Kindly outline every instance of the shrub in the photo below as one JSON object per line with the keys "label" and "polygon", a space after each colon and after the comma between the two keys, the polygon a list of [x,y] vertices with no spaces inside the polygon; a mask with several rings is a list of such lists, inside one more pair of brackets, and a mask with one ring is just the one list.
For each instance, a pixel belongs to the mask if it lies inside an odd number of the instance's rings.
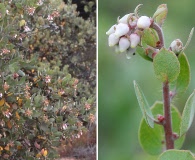
{"label": "shrub", "polygon": [[85,20],[79,16],[76,10],[76,6],[69,3],[65,5],[62,0],[29,0],[25,1],[19,0],[8,0],[0,3],[0,22],[1,28],[0,57],[0,74],[1,78],[0,101],[0,125],[1,129],[0,136],[0,157],[3,159],[34,159],[54,159],[60,156],[58,155],[57,148],[62,141],[78,139],[91,125],[95,124],[95,77],[96,73],[95,68],[95,21],[92,19]]}

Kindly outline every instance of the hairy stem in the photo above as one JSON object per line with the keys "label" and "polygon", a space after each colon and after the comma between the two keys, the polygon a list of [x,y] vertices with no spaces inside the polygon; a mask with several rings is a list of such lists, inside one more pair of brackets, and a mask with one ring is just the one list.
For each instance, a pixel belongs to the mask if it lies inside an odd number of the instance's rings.
{"label": "hairy stem", "polygon": [[159,25],[154,22],[153,22],[150,27],[154,29],[154,31],[155,29],[157,33],[159,38],[160,43],[159,48],[159,49],[163,47],[164,47],[165,44],[164,39],[164,35],[162,29]]}
{"label": "hairy stem", "polygon": [[163,126],[164,126],[165,138],[166,143],[166,147],[167,151],[169,149],[174,149],[174,141],[173,137],[172,124],[171,113],[170,100],[169,89],[169,85],[168,81],[163,83],[163,93],[164,109],[164,114],[165,122]]}

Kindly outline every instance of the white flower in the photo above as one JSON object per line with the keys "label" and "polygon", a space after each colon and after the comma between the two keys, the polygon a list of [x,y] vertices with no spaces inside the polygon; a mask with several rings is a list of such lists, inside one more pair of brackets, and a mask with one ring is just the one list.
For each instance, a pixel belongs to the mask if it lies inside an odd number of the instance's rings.
{"label": "white flower", "polygon": [[51,78],[48,74],[45,78],[45,82],[48,83],[52,82],[51,81]]}
{"label": "white flower", "polygon": [[62,129],[65,130],[68,128],[67,124],[65,122],[62,126]]}
{"label": "white flower", "polygon": [[24,26],[24,31],[27,32],[31,31],[31,30],[28,26]]}
{"label": "white flower", "polygon": [[117,36],[113,33],[109,35],[108,39],[108,43],[110,47],[116,45],[119,41],[119,37]]}
{"label": "white flower", "polygon": [[6,10],[6,14],[8,15],[9,14],[9,10]]}
{"label": "white flower", "polygon": [[40,6],[44,3],[43,2],[42,0],[38,0],[37,5]]}
{"label": "white flower", "polygon": [[127,19],[128,21],[128,17],[131,15],[129,14],[127,14],[120,19],[119,20],[118,22],[121,23],[128,24]]}
{"label": "white flower", "polygon": [[146,29],[150,27],[151,23],[151,21],[149,17],[146,16],[142,16],[138,19],[137,24],[138,29],[139,28]]}
{"label": "white flower", "polygon": [[28,7],[26,10],[28,15],[33,15],[35,11],[35,7]]}
{"label": "white flower", "polygon": [[117,25],[116,24],[112,26],[106,33],[108,35],[109,35],[115,32],[115,28]]}
{"label": "white flower", "polygon": [[173,52],[177,53],[180,52],[183,48],[183,44],[180,39],[177,39],[175,40],[171,43],[170,48]]}
{"label": "white flower", "polygon": [[130,42],[126,37],[122,37],[121,39],[120,37],[119,44],[119,51],[122,52],[126,51],[130,46]]}
{"label": "white flower", "polygon": [[119,23],[116,27],[115,33],[114,34],[119,37],[124,35],[128,33],[129,31],[129,26],[127,24]]}
{"label": "white flower", "polygon": [[47,20],[51,22],[52,22],[54,18],[52,17],[54,16],[48,15]]}
{"label": "white flower", "polygon": [[131,48],[135,48],[140,42],[140,36],[137,34],[134,33],[130,35]]}

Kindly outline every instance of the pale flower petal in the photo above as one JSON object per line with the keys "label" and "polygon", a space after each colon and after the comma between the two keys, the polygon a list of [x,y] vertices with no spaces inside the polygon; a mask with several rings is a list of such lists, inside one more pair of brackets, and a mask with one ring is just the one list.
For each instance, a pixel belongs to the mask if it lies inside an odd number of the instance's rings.
{"label": "pale flower petal", "polygon": [[135,48],[140,42],[140,36],[137,34],[134,33],[130,35],[131,48]]}
{"label": "pale flower petal", "polygon": [[119,23],[129,24],[128,23],[127,21],[130,14],[126,14],[126,15],[119,19]]}
{"label": "pale flower petal", "polygon": [[127,24],[119,23],[116,27],[115,33],[114,34],[119,37],[124,35],[128,33],[129,31],[129,26]]}
{"label": "pale flower petal", "polygon": [[119,37],[117,36],[113,33],[109,35],[108,39],[108,43],[110,47],[116,45],[119,41]]}
{"label": "pale flower petal", "polygon": [[116,24],[112,26],[106,33],[108,35],[109,35],[115,32],[115,28],[117,25]]}
{"label": "pale flower petal", "polygon": [[130,42],[126,37],[122,37],[121,39],[120,37],[119,44],[119,51],[122,52],[126,51],[130,46]]}
{"label": "pale flower petal", "polygon": [[146,29],[150,27],[151,23],[151,21],[149,17],[145,16],[141,16],[138,20],[137,23],[137,27],[142,29]]}

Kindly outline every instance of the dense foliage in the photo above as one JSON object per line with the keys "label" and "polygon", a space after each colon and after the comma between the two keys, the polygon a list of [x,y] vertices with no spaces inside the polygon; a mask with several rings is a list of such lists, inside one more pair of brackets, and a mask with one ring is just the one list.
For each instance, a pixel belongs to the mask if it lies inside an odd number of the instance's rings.
{"label": "dense foliage", "polygon": [[0,55],[0,84],[1,86],[0,91],[0,158],[4,159],[40,159],[53,159],[59,156],[57,148],[63,140],[66,146],[66,141],[70,142],[80,138],[82,134],[88,131],[90,127],[95,125],[95,107],[96,103],[95,94],[95,78],[96,74],[95,67],[95,14],[86,20],[83,19],[76,10],[77,6],[69,3],[65,4],[62,0],[29,0],[25,1],[21,0],[11,0],[7,1],[0,1],[0,24],[1,28]]}

